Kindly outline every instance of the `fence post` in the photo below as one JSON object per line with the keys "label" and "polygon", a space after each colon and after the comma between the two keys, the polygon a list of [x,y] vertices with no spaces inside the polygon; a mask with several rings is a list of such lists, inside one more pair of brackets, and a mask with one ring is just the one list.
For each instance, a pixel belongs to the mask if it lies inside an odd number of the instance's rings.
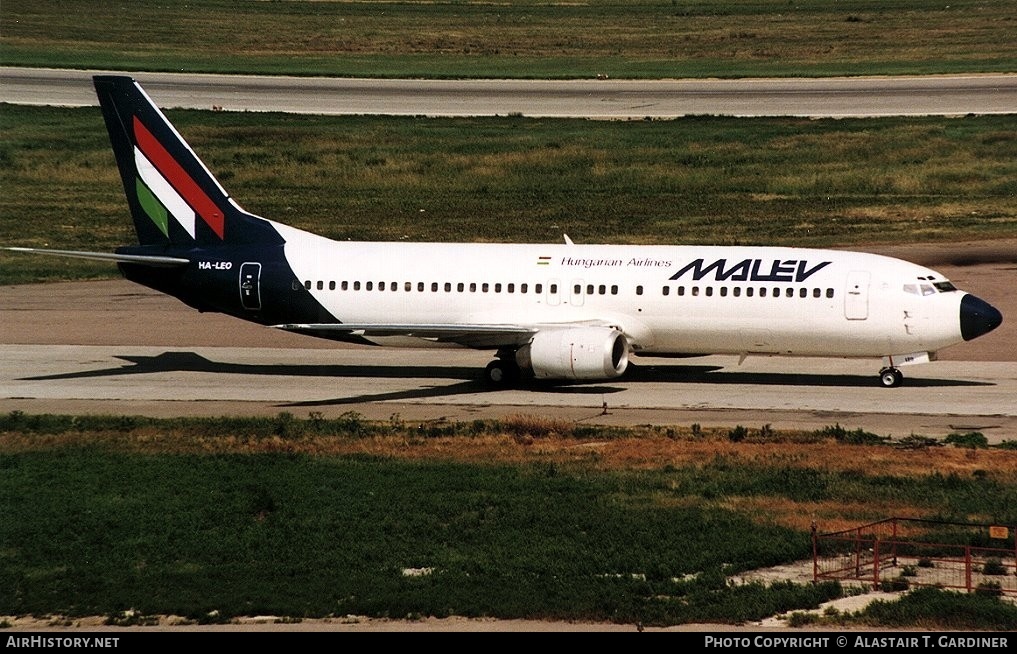
{"label": "fence post", "polygon": [[897,567],[898,563],[897,550],[897,540],[898,542],[897,533],[897,517],[894,517],[892,521],[892,556],[893,566]]}
{"label": "fence post", "polygon": [[967,592],[970,593],[972,590],[971,583],[972,585],[972,567],[971,548],[970,545],[965,546],[965,584]]}
{"label": "fence post", "polygon": [[854,554],[855,564],[855,571],[854,576],[857,580],[861,578],[860,562],[861,560],[861,551],[860,532],[857,528],[854,530],[855,540],[855,550]]}
{"label": "fence post", "polygon": [[812,545],[813,553],[813,582],[814,584],[818,582],[818,553],[817,530],[817,525],[815,521],[812,521],[811,526]]}
{"label": "fence post", "polygon": [[880,545],[880,541],[877,535],[873,542],[873,590],[879,590],[880,584],[880,551],[879,553]]}

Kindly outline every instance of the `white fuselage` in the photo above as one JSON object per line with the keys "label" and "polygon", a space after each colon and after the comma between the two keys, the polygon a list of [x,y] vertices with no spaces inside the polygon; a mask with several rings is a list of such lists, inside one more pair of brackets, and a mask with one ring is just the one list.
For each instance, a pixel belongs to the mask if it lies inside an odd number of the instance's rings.
{"label": "white fuselage", "polygon": [[873,357],[935,351],[963,340],[958,317],[962,293],[955,291],[936,271],[901,260],[873,254],[832,250],[768,247],[490,244],[339,242],[278,226],[286,239],[285,254],[300,282],[340,322],[362,324],[490,324],[546,327],[582,324],[610,325],[624,333],[633,352],[641,354],[771,354],[813,356]]}

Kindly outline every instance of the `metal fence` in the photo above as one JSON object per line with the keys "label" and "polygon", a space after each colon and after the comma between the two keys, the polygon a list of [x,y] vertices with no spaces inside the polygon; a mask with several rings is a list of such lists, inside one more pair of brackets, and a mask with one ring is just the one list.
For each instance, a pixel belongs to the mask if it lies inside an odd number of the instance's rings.
{"label": "metal fence", "polygon": [[1014,536],[1017,529],[1014,525],[995,525],[951,522],[922,519],[894,517],[839,532],[819,533],[814,523],[812,528],[814,581],[829,580],[852,581],[867,584],[878,590],[904,590],[911,587],[930,586],[996,595],[1017,595],[1017,547]]}

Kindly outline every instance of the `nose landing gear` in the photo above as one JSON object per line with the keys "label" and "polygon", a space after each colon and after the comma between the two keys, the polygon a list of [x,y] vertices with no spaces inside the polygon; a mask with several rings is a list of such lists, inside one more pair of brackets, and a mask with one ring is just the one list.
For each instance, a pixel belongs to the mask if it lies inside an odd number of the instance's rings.
{"label": "nose landing gear", "polygon": [[903,375],[898,368],[890,366],[880,370],[879,375],[882,386],[889,388],[900,387],[903,381]]}

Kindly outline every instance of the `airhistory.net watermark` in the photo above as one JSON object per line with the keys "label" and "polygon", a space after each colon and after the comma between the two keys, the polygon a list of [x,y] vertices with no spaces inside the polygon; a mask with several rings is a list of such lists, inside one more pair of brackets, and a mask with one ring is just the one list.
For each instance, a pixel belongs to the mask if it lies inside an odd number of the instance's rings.
{"label": "airhistory.net watermark", "polygon": [[19,636],[9,635],[4,640],[5,648],[62,648],[75,649],[98,648],[115,648],[119,646],[120,637],[98,637],[94,636],[82,637],[43,636],[39,635],[27,636]]}

